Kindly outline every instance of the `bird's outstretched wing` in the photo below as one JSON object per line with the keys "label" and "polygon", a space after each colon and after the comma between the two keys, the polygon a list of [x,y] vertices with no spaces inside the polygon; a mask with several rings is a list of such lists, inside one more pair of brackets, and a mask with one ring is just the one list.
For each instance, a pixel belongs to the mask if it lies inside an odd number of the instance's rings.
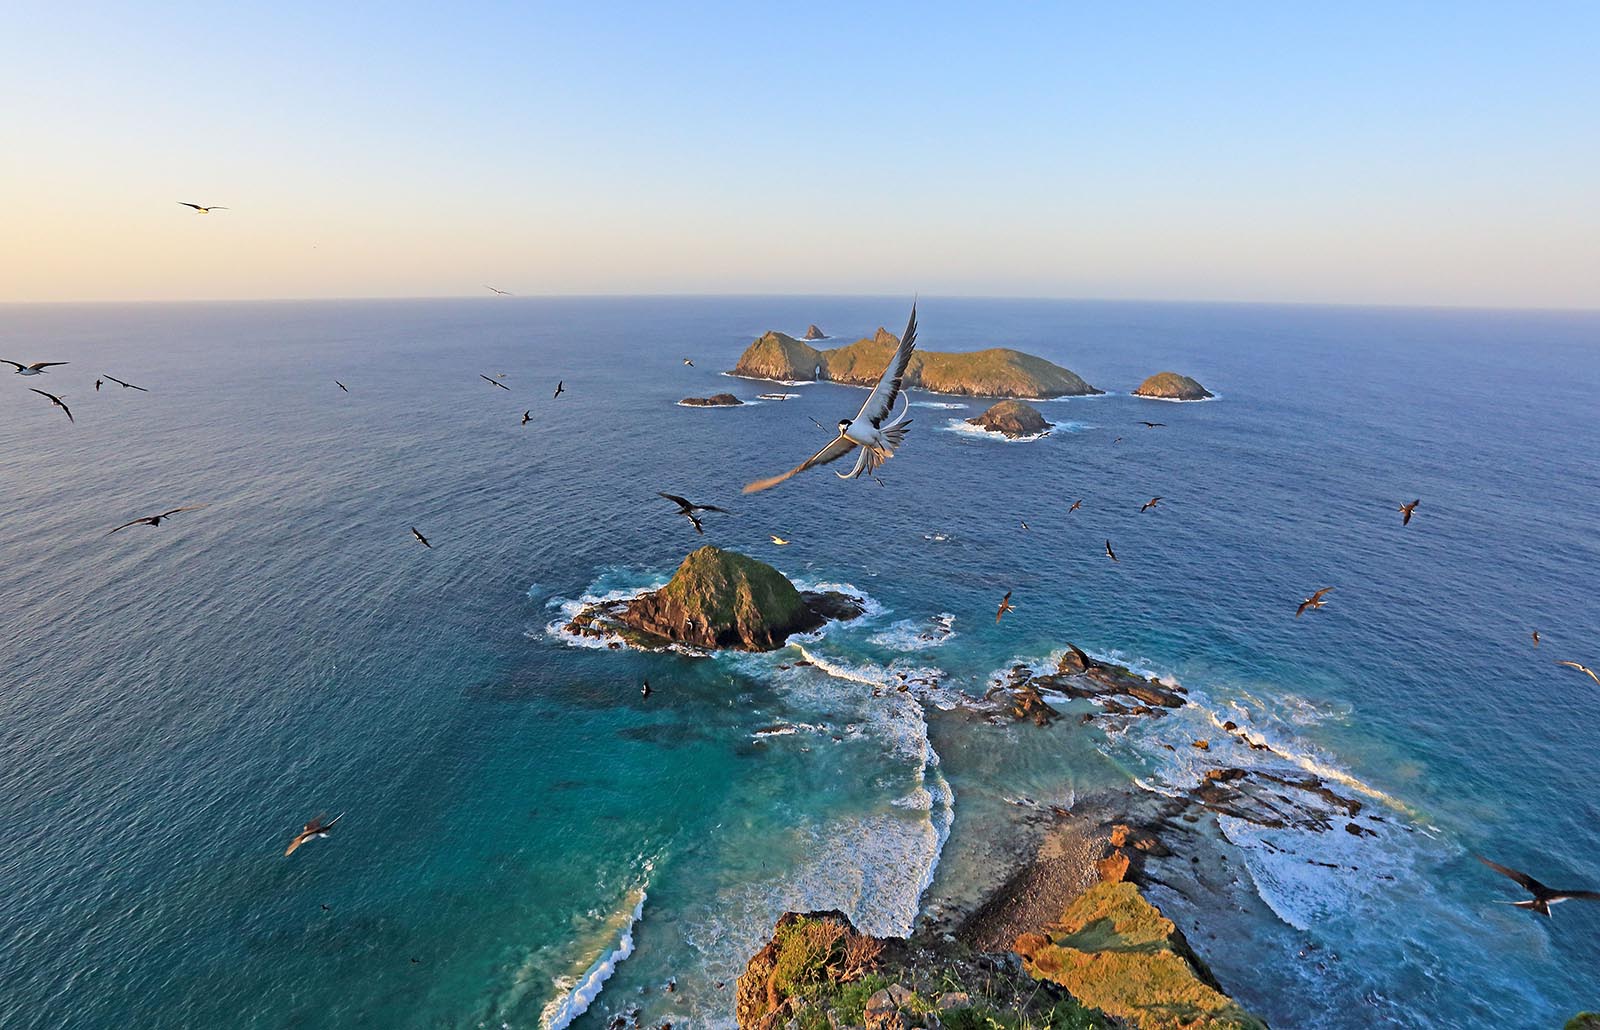
{"label": "bird's outstretched wing", "polygon": [[1519,884],[1537,897],[1551,892],[1547,886],[1527,874],[1499,864],[1481,856],[1474,855],[1480,862],[1497,872]]}
{"label": "bird's outstretched wing", "polygon": [[34,388],[30,388],[31,391],[36,393],[49,399],[52,403],[61,408],[68,418],[70,422],[75,422],[69,407],[58,397],[45,391]]}
{"label": "bird's outstretched wing", "polygon": [[26,367],[21,363],[7,359],[0,359],[0,362],[14,366],[19,371]]}
{"label": "bird's outstretched wing", "polygon": [[170,510],[161,514],[159,518],[166,518],[175,514],[189,511],[200,510],[209,506],[202,503],[202,505],[188,506]]}
{"label": "bird's outstretched wing", "polygon": [[123,528],[128,528],[137,524],[148,522],[148,518],[138,518],[117,527],[109,531],[107,535],[111,535]]}
{"label": "bird's outstretched wing", "polygon": [[198,211],[204,209],[199,205],[187,202],[176,202],[183,206],[189,207]]}
{"label": "bird's outstretched wing", "polygon": [[1588,667],[1576,662],[1568,661],[1558,661],[1556,664],[1573,668],[1587,675],[1598,684],[1600,684],[1600,676]]}
{"label": "bird's outstretched wing", "polygon": [[1068,647],[1078,659],[1085,670],[1096,667],[1097,663],[1078,647],[1074,644],[1068,643]]}
{"label": "bird's outstretched wing", "polygon": [[123,387],[137,390],[143,392],[149,392],[147,389],[118,379],[109,375],[104,375],[104,378]]}
{"label": "bird's outstretched wing", "polygon": [[777,476],[752,482],[744,487],[743,492],[748,494],[768,489],[786,480],[811,467],[832,462],[846,455],[858,445],[841,434],[818,452],[796,467]]}
{"label": "bird's outstretched wing", "polygon": [[36,362],[27,367],[37,370],[68,364],[68,362]]}
{"label": "bird's outstretched wing", "polygon": [[916,324],[916,309],[914,304],[906,329],[899,346],[879,381],[864,403],[856,418],[866,418],[875,425],[890,414],[900,393],[902,382],[915,346]]}
{"label": "bird's outstretched wing", "polygon": [[672,502],[677,504],[684,509],[692,509],[694,506],[685,498],[667,493],[658,491],[658,495]]}

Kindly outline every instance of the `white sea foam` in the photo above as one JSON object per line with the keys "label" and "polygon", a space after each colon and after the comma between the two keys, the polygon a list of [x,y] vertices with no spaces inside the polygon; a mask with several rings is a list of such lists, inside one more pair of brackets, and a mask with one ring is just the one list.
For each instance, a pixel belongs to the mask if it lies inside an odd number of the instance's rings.
{"label": "white sea foam", "polygon": [[[803,381],[777,380],[759,377],[737,375],[730,371],[724,371],[719,374],[727,377],[756,382],[767,382],[790,387],[803,387],[815,385],[817,381]],[[839,385],[849,385],[847,384],[835,384]]]}
{"label": "white sea foam", "polygon": [[951,613],[941,613],[928,619],[914,620],[910,619],[898,620],[870,638],[871,643],[894,650],[905,652],[925,650],[941,646],[946,643],[954,636],[953,623],[956,617]]}
{"label": "white sea foam", "polygon": [[1221,399],[1223,395],[1215,394],[1211,397],[1190,399],[1184,398],[1153,397],[1132,393],[1129,395],[1141,400],[1171,403],[1204,403]]}
{"label": "white sea foam", "polygon": [[925,401],[912,401],[909,406],[914,407],[949,410],[964,410],[970,408],[970,404],[951,402]]}
{"label": "white sea foam", "polygon": [[1071,434],[1087,431],[1098,427],[1087,423],[1075,421],[1062,421],[1053,423],[1047,431],[1041,433],[1013,438],[1001,432],[989,430],[980,425],[974,425],[963,419],[949,419],[939,430],[955,433],[971,438],[1009,444],[1024,443],[1031,443],[1053,439],[1060,435]]}
{"label": "white sea foam", "polygon": [[736,409],[746,407],[758,406],[762,404],[762,400],[741,400],[740,404],[694,404],[683,401],[676,402],[677,406],[698,410]]}
{"label": "white sea foam", "polygon": [[[556,983],[559,993],[543,1009],[540,1018],[541,1030],[562,1030],[589,1008],[619,964],[630,956],[634,949],[633,929],[642,915],[647,896],[644,885],[632,890],[624,906],[605,921],[605,932],[616,935],[583,972],[575,978],[563,978]],[[654,867],[646,862],[646,876]]]}

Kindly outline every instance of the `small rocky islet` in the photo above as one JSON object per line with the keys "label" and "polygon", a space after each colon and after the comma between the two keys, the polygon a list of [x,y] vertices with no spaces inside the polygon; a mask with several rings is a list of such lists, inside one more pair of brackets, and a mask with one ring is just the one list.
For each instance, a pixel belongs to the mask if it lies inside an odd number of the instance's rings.
{"label": "small rocky islet", "polygon": [[978,416],[964,420],[969,424],[980,427],[989,432],[999,433],[1010,439],[1029,439],[1041,437],[1053,428],[1053,423],[1048,422],[1037,409],[1020,400],[1008,399],[997,403]]}
{"label": "small rocky islet", "polygon": [[687,397],[678,402],[681,406],[701,407],[738,406],[744,404],[739,398],[730,393],[719,393],[706,397]]}
{"label": "small rocky islet", "polygon": [[[1039,357],[1009,348],[993,348],[974,352],[957,353],[917,350],[912,356],[903,381],[905,388],[945,394],[1004,398],[1086,396],[1104,393],[1071,371]],[[792,382],[826,381],[867,387],[876,385],[901,339],[881,326],[874,335],[843,346],[822,351],[783,332],[771,331],[749,344],[730,374],[745,378]]]}
{"label": "small rocky islet", "polygon": [[1183,401],[1195,401],[1212,399],[1214,395],[1193,378],[1175,372],[1165,371],[1148,377],[1133,392],[1134,396],[1156,399]]}
{"label": "small rocky islet", "polygon": [[701,648],[767,652],[783,646],[789,635],[817,630],[829,621],[855,619],[865,611],[863,599],[834,591],[802,592],[774,567],[739,553],[708,545],[688,554],[665,586],[632,598],[603,602],[585,607],[566,624],[564,631],[577,636],[619,639],[627,644],[652,650],[682,643]]}

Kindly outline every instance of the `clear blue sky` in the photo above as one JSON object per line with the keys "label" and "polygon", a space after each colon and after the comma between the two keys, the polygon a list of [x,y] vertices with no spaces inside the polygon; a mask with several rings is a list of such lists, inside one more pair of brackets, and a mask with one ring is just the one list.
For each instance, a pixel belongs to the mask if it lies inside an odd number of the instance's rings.
{"label": "clear blue sky", "polygon": [[[0,299],[458,295],[490,282],[517,292],[893,292],[1600,307],[1600,4],[1153,4],[1108,12],[1110,5],[760,4],[701,5],[267,4],[241,11],[215,5],[11,2],[0,39],[4,150],[0,152]],[[233,210],[198,217],[176,200],[227,205]]]}

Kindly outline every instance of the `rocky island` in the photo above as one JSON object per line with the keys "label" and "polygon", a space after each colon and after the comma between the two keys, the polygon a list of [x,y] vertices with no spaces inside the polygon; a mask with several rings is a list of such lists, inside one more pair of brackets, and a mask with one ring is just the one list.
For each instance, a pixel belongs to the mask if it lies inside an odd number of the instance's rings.
{"label": "rocky island", "polygon": [[[975,352],[951,353],[918,350],[913,354],[904,381],[905,387],[939,393],[974,396],[1043,398],[1094,395],[1103,393],[1069,370],[1038,357],[1008,348],[994,348]],[[860,386],[875,386],[900,341],[898,336],[880,326],[875,335],[838,348],[820,350],[777,330],[767,333],[746,348],[732,372],[734,376],[789,382],[827,381]]]}
{"label": "rocky island", "polygon": [[1036,438],[1048,432],[1053,426],[1032,406],[1017,400],[1003,400],[992,406],[980,415],[966,420],[968,424],[979,426],[989,432],[998,432],[1010,439]]}
{"label": "rocky island", "polygon": [[600,603],[583,608],[565,627],[566,632],[586,637],[618,637],[632,645],[654,649],[681,642],[705,648],[762,651],[777,649],[792,634],[816,630],[828,621],[857,618],[864,610],[862,599],[835,592],[801,592],[781,573],[769,565],[743,555],[708,545],[688,555],[665,586],[633,598]]}
{"label": "rocky island", "polygon": [[1133,392],[1135,396],[1165,400],[1194,401],[1212,399],[1214,395],[1193,378],[1169,371],[1150,376]]}
{"label": "rocky island", "polygon": [[809,325],[804,337],[806,341],[828,339],[829,337],[815,324]]}
{"label": "rocky island", "polygon": [[698,406],[702,407],[719,406],[737,406],[744,403],[731,393],[720,393],[707,397],[690,397],[682,399],[679,404],[685,406]]}

